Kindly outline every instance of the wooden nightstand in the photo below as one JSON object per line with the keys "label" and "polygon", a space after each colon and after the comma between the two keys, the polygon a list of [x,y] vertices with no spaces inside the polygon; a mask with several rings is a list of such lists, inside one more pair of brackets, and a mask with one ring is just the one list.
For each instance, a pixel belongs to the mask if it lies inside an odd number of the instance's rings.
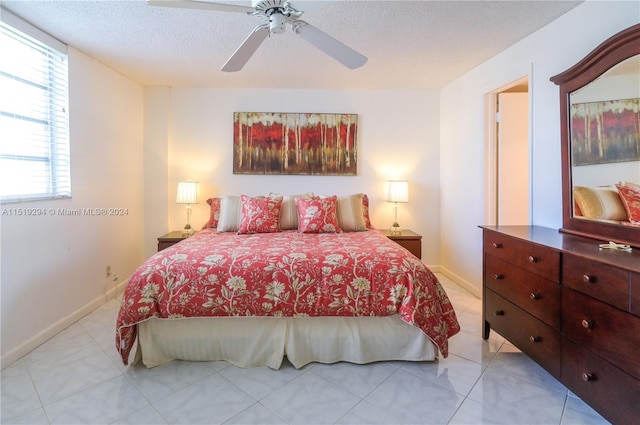
{"label": "wooden nightstand", "polygon": [[182,231],[173,231],[169,233],[157,238],[158,242],[158,252],[163,250],[187,238],[182,234]]}
{"label": "wooden nightstand", "polygon": [[390,239],[402,246],[409,251],[418,258],[421,259],[421,242],[422,236],[410,230],[403,229],[400,235],[391,235],[389,230],[381,229],[381,232]]}

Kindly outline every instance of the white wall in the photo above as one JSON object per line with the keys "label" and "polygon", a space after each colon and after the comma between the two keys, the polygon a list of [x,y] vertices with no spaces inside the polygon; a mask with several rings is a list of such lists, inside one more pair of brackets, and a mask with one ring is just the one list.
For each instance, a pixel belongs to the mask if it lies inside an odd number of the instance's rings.
{"label": "white wall", "polygon": [[145,259],[157,251],[157,237],[167,233],[168,219],[168,208],[169,198],[167,189],[169,160],[168,155],[168,149],[170,114],[170,101],[171,91],[170,87],[144,87],[144,144],[143,163],[145,189],[144,196],[144,209],[147,213],[144,220],[144,245]]}
{"label": "white wall", "polygon": [[[157,229],[159,233],[181,229],[187,220],[184,206],[174,204],[178,179],[200,180],[200,203],[193,208],[192,224],[198,229],[208,220],[208,208],[204,202],[209,197],[222,195],[267,194],[271,191],[290,194],[312,191],[318,194],[343,194],[366,192],[371,199],[371,217],[374,226],[387,228],[392,222],[392,205],[384,201],[386,179],[407,179],[410,185],[410,202],[399,206],[398,218],[401,225],[423,234],[423,261],[429,264],[439,264],[440,259],[437,244],[439,237],[439,96],[437,90],[376,90],[200,89],[173,88],[169,99],[154,99],[171,104],[168,142],[169,180],[167,185],[146,186],[145,196],[165,195],[168,200],[169,220],[166,229]],[[235,111],[279,112],[358,113],[358,175],[349,177],[329,176],[233,175],[232,170],[232,119]],[[157,210],[148,210],[146,217],[151,218]],[[145,167],[150,159],[145,156]],[[162,206],[158,201],[157,208],[161,210]],[[164,143],[159,138],[154,143]],[[148,95],[146,104],[151,102]]]}
{"label": "white wall", "polygon": [[2,365],[6,366],[105,301],[107,291],[116,285],[105,278],[107,264],[122,282],[143,261],[143,235],[142,124],[143,100],[142,87],[71,47],[69,51],[71,170],[73,199],[10,204],[3,204],[1,208],[25,208],[30,207],[50,209],[105,208],[127,208],[128,214],[123,216],[1,216],[1,297]]}
{"label": "white wall", "polygon": [[559,95],[558,87],[549,81],[550,77],[563,71],[576,63],[604,40],[621,30],[637,23],[640,17],[640,2],[587,1],[550,24],[461,77],[441,90],[440,114],[441,118],[441,264],[444,270],[455,274],[461,282],[480,292],[482,276],[482,254],[481,231],[477,226],[483,224],[484,184],[484,95],[528,74],[530,83],[532,140],[530,140],[532,177],[532,224],[556,228],[561,227],[561,171],[560,148]]}

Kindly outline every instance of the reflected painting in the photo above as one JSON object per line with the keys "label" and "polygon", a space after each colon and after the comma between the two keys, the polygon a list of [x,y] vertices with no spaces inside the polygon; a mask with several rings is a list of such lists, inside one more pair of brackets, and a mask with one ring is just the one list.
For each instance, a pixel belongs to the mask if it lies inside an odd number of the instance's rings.
{"label": "reflected painting", "polygon": [[640,160],[640,98],[571,104],[571,147],[572,165],[576,166]]}
{"label": "reflected painting", "polygon": [[357,114],[295,113],[234,112],[233,174],[272,174],[295,175],[330,175],[353,176],[357,175]]}

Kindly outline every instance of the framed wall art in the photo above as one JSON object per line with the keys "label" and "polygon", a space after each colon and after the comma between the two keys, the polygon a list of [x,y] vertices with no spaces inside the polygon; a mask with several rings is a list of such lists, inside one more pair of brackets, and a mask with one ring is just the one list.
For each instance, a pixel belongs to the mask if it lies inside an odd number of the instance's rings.
{"label": "framed wall art", "polygon": [[233,174],[324,175],[356,176],[357,172],[357,127],[358,115],[352,114],[308,113],[240,112],[235,112],[233,127]]}
{"label": "framed wall art", "polygon": [[640,160],[640,99],[637,98],[614,100],[571,104],[571,151],[572,165],[576,166]]}

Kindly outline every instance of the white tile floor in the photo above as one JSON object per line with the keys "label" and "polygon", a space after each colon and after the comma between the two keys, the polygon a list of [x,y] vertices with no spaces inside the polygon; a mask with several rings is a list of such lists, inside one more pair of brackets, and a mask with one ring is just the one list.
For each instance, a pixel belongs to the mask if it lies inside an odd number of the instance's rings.
{"label": "white tile floor", "polygon": [[494,332],[488,342],[481,339],[481,301],[439,275],[456,309],[463,331],[450,340],[450,357],[433,362],[384,362],[365,365],[342,363],[329,365],[313,364],[297,370],[287,363],[278,371],[265,368],[241,369],[224,362],[174,362],[152,369],[141,367],[127,368],[122,365],[114,347],[114,325],[119,302],[114,299],[1,372],[1,424],[455,424],[601,424],[607,422],[557,381]]}

